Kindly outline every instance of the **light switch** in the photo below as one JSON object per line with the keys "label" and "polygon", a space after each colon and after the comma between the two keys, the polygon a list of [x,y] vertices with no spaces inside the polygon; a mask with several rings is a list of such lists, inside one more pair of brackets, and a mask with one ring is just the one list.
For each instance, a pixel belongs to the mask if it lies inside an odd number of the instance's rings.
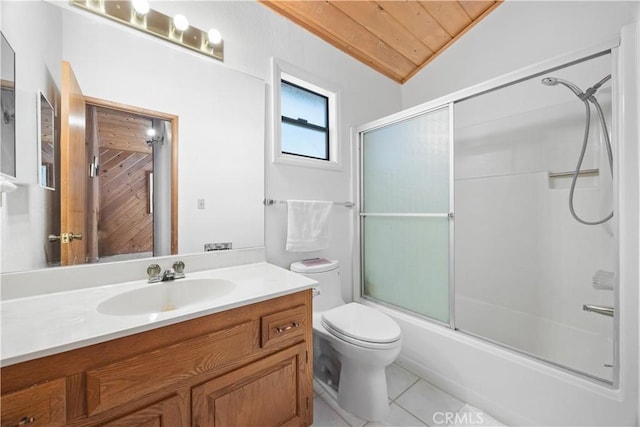
{"label": "light switch", "polygon": [[198,199],[197,201],[197,205],[198,209],[205,209],[205,199]]}

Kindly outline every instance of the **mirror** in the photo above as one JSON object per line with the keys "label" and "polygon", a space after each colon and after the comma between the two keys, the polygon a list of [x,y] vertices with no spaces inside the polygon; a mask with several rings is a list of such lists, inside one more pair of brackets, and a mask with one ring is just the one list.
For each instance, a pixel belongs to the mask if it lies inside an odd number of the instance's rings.
{"label": "mirror", "polygon": [[[116,23],[61,2],[32,1],[28,2],[2,2],[3,30],[9,39],[20,41],[15,47],[18,68],[29,71],[22,73],[17,91],[19,147],[32,147],[18,150],[18,169],[30,172],[29,183],[10,195],[3,208],[1,273],[38,269],[53,265],[64,243],[48,241],[48,235],[61,236],[65,233],[84,234],[83,244],[87,244],[90,235],[74,227],[64,228],[60,215],[64,180],[62,176],[64,162],[62,120],[64,113],[61,62],[67,61],[73,70],[85,100],[98,99],[125,106],[132,106],[177,117],[177,178],[171,184],[178,188],[175,206],[169,206],[177,226],[177,254],[198,253],[230,242],[232,249],[264,246],[264,186],[265,80],[234,69],[220,62],[130,30]],[[33,95],[41,90],[54,110],[54,159],[54,165],[52,191],[42,189],[35,165],[41,166],[37,124]],[[153,178],[154,188],[162,178],[155,168]],[[90,158],[82,171],[87,178],[91,168]],[[128,224],[124,212],[115,212],[117,218]],[[75,124],[79,116],[71,116],[70,124]],[[162,195],[154,192],[153,199]],[[145,182],[152,182],[146,175]]]}
{"label": "mirror", "polygon": [[1,57],[0,84],[0,100],[2,112],[1,125],[1,132],[0,173],[6,176],[16,178],[16,153],[15,124],[15,54],[8,42],[3,33],[0,33],[1,37],[0,53]]}
{"label": "mirror", "polygon": [[53,106],[47,99],[43,93],[39,92],[37,99],[38,127],[37,137],[38,135],[39,163],[39,169],[38,170],[39,176],[38,183],[44,188],[51,190],[55,190],[55,147],[54,118],[55,114]]}

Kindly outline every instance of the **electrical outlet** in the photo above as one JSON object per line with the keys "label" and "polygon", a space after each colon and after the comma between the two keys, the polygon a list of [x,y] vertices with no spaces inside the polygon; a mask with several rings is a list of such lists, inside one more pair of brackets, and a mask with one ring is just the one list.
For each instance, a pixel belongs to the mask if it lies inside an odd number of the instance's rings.
{"label": "electrical outlet", "polygon": [[205,209],[205,199],[197,199],[197,208],[200,209]]}

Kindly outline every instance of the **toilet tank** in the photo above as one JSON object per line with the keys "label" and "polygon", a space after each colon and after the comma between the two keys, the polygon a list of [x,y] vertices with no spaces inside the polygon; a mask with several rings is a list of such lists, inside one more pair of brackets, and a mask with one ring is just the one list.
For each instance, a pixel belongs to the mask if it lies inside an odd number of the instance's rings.
{"label": "toilet tank", "polygon": [[338,260],[317,259],[305,260],[292,263],[290,267],[291,271],[297,272],[319,282],[314,288],[313,307],[314,312],[324,311],[345,304],[342,298],[342,290]]}

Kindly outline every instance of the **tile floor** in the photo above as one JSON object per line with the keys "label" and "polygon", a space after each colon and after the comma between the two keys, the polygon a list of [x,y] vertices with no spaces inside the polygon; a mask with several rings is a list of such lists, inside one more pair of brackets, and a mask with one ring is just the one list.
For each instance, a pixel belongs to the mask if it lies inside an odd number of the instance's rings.
{"label": "tile floor", "polygon": [[359,418],[341,408],[330,394],[314,380],[314,427],[362,427],[391,426],[402,427],[425,426],[505,426],[482,411],[471,406],[434,386],[421,378],[396,364],[392,364],[387,369],[387,384],[390,407],[390,412],[388,418],[381,422],[369,422]]}

